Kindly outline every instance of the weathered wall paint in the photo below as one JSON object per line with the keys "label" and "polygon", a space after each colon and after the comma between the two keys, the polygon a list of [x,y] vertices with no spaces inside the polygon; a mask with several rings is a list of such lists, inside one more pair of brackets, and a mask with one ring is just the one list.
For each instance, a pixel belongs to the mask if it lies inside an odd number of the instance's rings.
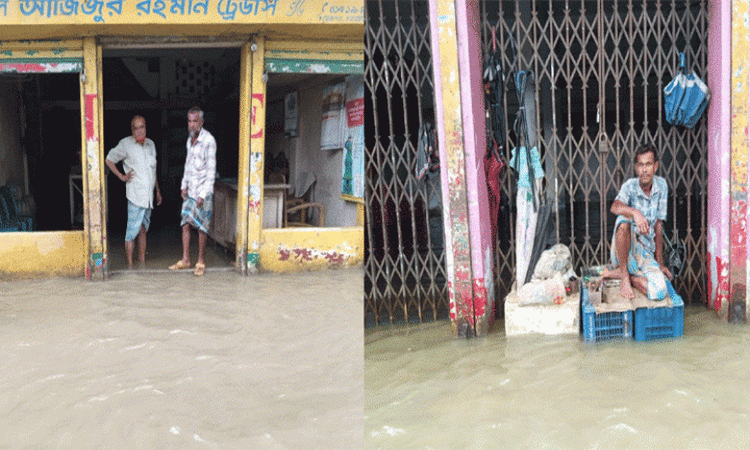
{"label": "weathered wall paint", "polygon": [[43,56],[68,57],[80,58],[83,54],[83,41],[79,38],[75,39],[60,39],[33,41],[14,40],[10,41],[0,41],[0,54],[7,55],[7,52],[21,52],[35,56],[39,55]]}
{"label": "weathered wall paint", "polygon": [[283,41],[275,40],[266,42],[266,60],[280,59],[313,60],[360,61],[364,61],[364,44],[361,40],[357,41],[337,42],[333,41],[320,41],[315,43],[292,40],[285,40]]}
{"label": "weathered wall paint", "polygon": [[82,116],[84,133],[83,138],[83,172],[84,204],[84,229],[87,233],[86,244],[87,248],[86,279],[104,279],[107,275],[106,232],[106,224],[104,220],[104,176],[103,163],[104,157],[101,139],[101,101],[98,94],[100,83],[101,54],[98,49],[94,38],[83,38],[84,71],[81,77],[81,94],[84,98]]}
{"label": "weathered wall paint", "polygon": [[478,3],[465,0],[455,0],[450,2],[430,1],[430,15],[436,97],[436,114],[441,163],[441,180],[443,188],[443,202],[445,238],[448,247],[447,262],[449,302],[452,325],[458,335],[464,323],[468,323],[470,332],[479,336],[486,335],[493,318],[494,286],[492,248],[487,189],[484,171],[485,127],[479,23],[481,23]]}
{"label": "weathered wall paint", "polygon": [[63,63],[70,62],[78,64],[78,69],[80,72],[83,55],[83,41],[80,39],[65,40],[55,39],[44,41],[0,41],[0,62],[5,63],[19,62],[56,63]]}
{"label": "weathered wall paint", "polygon": [[248,186],[248,227],[247,244],[248,242],[246,269],[247,273],[255,273],[258,269],[262,222],[263,183],[265,139],[264,132],[265,127],[266,109],[265,99],[266,95],[266,81],[264,77],[264,65],[265,39],[257,36],[254,40],[255,49],[252,53],[251,105],[250,118],[250,160]]}
{"label": "weathered wall paint", "polygon": [[241,273],[247,273],[248,223],[250,156],[250,129],[252,104],[251,106],[252,57],[251,42],[247,42],[241,49],[240,74],[240,117],[239,128],[240,132],[239,139],[238,186],[237,209],[236,216],[237,220],[236,227],[237,233],[235,259],[235,269]]}
{"label": "weathered wall paint", "polygon": [[[750,67],[749,49],[748,2],[734,0],[732,4],[731,66],[731,112],[732,116],[731,133],[731,171],[730,194],[731,198],[730,221],[730,240],[729,296],[730,302],[728,316],[729,321],[746,321],[747,299],[747,206],[748,176],[747,172],[748,150],[748,102],[749,98],[748,81],[748,71]],[[741,306],[734,303],[742,303]]]}
{"label": "weathered wall paint", "polygon": [[362,265],[364,257],[364,233],[362,227],[350,227],[352,228],[264,229],[261,233],[261,243],[259,255],[261,269],[276,272],[290,272],[304,270],[313,270],[350,267],[358,267]]}
{"label": "weathered wall paint", "polygon": [[474,305],[474,279],[472,267],[469,221],[469,203],[466,173],[467,160],[464,151],[464,129],[461,98],[455,94],[461,91],[459,68],[457,20],[454,1],[430,0],[430,25],[436,98],[436,124],[441,164],[441,181],[443,193],[443,213],[446,248],[450,249],[446,253],[450,315],[454,333],[461,335],[466,324],[469,328],[468,333],[475,334],[476,327]]}
{"label": "weathered wall paint", "polygon": [[[257,138],[259,139],[264,137],[264,128],[266,107],[265,102],[265,93],[253,93],[251,99],[251,138],[253,139]],[[263,120],[260,120],[262,115]]]}
{"label": "weathered wall paint", "polygon": [[464,149],[466,165],[466,184],[469,218],[472,273],[474,291],[473,302],[476,336],[486,335],[493,320],[494,285],[492,252],[491,226],[484,163],[486,148],[484,89],[482,75],[482,53],[480,35],[481,16],[478,2],[467,0],[456,0],[456,13],[458,44],[458,57],[460,72]]}
{"label": "weathered wall paint", "polygon": [[731,101],[730,83],[731,63],[731,3],[721,0],[711,0],[708,5],[709,10],[708,37],[708,74],[707,81],[711,94],[711,100],[708,107],[708,210],[707,223],[708,227],[707,242],[708,303],[722,317],[727,318],[729,303],[729,265],[730,229],[730,157]]}
{"label": "weathered wall paint", "polygon": [[83,276],[86,264],[85,235],[83,231],[60,231],[58,232],[12,232],[0,233],[0,278],[19,278],[56,275],[67,276]]}
{"label": "weathered wall paint", "polygon": [[266,67],[267,71],[277,73],[306,73],[329,74],[356,74],[362,72],[362,64],[357,62],[341,61],[303,60],[279,59],[274,59],[266,62]]}
{"label": "weathered wall paint", "polygon": [[61,63],[55,62],[37,62],[33,63],[21,62],[8,63],[0,62],[0,72],[11,73],[59,73],[80,72],[82,68],[82,64],[79,62],[65,62]]}

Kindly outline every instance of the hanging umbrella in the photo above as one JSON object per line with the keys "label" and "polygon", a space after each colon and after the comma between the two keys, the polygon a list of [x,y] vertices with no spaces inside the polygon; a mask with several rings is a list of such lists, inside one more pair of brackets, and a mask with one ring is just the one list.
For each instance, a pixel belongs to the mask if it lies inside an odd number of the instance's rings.
{"label": "hanging umbrella", "polygon": [[531,125],[536,116],[536,108],[533,72],[518,70],[515,77],[517,98],[519,107],[514,125],[515,132],[518,140],[518,145],[513,149],[510,164],[514,169],[517,177],[516,212],[516,282],[519,289],[525,282],[531,259],[531,252],[538,222],[538,211],[540,204],[539,196],[541,189],[541,180],[544,175],[538,150],[535,145],[536,139],[535,129]]}
{"label": "hanging umbrella", "polygon": [[525,279],[525,283],[530,282],[534,271],[543,251],[553,244],[556,233],[554,233],[554,227],[555,219],[553,211],[553,205],[548,195],[544,195],[539,207],[534,236],[534,240],[529,259],[529,264]]}
{"label": "hanging umbrella", "polygon": [[672,81],[664,88],[665,112],[667,122],[674,125],[681,125],[689,128],[693,128],[709,103],[710,95],[708,88],[701,78],[692,70],[690,74],[686,74],[685,54],[680,52],[680,67],[678,73]]}
{"label": "hanging umbrella", "polygon": [[496,244],[498,216],[501,198],[501,177],[505,164],[503,157],[505,140],[504,83],[504,75],[501,56],[497,52],[495,32],[494,27],[492,31],[492,44],[493,52],[488,59],[483,75],[485,86],[485,93],[487,100],[487,150],[484,160],[485,173],[488,190],[488,197],[491,220],[491,230],[493,250]]}

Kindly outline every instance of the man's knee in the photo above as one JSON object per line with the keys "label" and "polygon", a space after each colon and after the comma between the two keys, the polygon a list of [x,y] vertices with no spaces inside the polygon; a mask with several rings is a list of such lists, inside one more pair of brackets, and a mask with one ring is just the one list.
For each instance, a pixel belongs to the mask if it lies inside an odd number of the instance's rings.
{"label": "man's knee", "polygon": [[616,236],[628,236],[629,238],[631,231],[631,223],[627,221],[623,222],[621,222],[617,227],[616,232]]}
{"label": "man's knee", "polygon": [[650,300],[664,300],[666,296],[667,292],[666,283],[666,277],[662,274],[653,274],[653,276],[648,277],[648,296]]}
{"label": "man's knee", "polygon": [[616,244],[623,244],[629,246],[630,242],[631,232],[631,226],[630,222],[623,222],[617,225],[614,236]]}

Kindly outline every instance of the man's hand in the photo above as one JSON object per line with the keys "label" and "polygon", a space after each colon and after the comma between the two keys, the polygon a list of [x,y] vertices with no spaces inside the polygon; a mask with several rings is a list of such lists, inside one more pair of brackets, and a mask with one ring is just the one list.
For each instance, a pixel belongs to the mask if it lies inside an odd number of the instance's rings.
{"label": "man's hand", "polygon": [[157,206],[161,204],[162,202],[162,198],[161,194],[159,190],[157,190],[156,193],[156,202]]}
{"label": "man's hand", "polygon": [[633,215],[633,219],[637,228],[637,230],[640,234],[645,235],[649,234],[650,228],[648,223],[644,215],[639,211],[634,209]]}
{"label": "man's hand", "polygon": [[181,192],[181,196],[183,200],[187,200],[188,196],[187,193],[187,189],[182,189]]}
{"label": "man's hand", "polygon": [[123,175],[123,176],[121,179],[122,181],[126,183],[130,181],[133,177],[134,176],[134,172],[132,169],[131,171]]}
{"label": "man's hand", "polygon": [[203,204],[203,198],[199,198],[201,197],[198,198],[196,203],[198,208],[201,208]]}
{"label": "man's hand", "polygon": [[673,275],[669,269],[665,266],[663,264],[659,264],[659,267],[660,269],[669,280],[671,280],[673,279]]}

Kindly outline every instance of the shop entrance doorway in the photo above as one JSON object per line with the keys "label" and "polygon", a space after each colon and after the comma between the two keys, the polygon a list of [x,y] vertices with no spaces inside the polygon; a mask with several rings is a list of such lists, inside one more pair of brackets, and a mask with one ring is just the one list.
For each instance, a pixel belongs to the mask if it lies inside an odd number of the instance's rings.
{"label": "shop entrance doorway", "polygon": [[[123,138],[131,134],[130,121],[137,114],[146,119],[147,137],[155,142],[157,153],[157,178],[163,198],[162,204],[154,208],[147,240],[146,271],[165,270],[182,256],[180,221],[181,198],[180,189],[186,155],[187,127],[187,110],[194,105],[204,110],[204,128],[213,134],[217,142],[216,179],[237,178],[238,166],[240,44],[223,46],[179,45],[150,46],[109,44],[103,47],[103,123],[104,157]],[[118,272],[127,268],[124,241],[127,218],[127,203],[124,184],[107,170],[106,178],[108,251],[110,272]],[[232,269],[234,264],[234,247],[221,245],[210,239],[206,251],[207,270]],[[193,233],[191,241],[191,263],[197,259],[197,235]]]}

